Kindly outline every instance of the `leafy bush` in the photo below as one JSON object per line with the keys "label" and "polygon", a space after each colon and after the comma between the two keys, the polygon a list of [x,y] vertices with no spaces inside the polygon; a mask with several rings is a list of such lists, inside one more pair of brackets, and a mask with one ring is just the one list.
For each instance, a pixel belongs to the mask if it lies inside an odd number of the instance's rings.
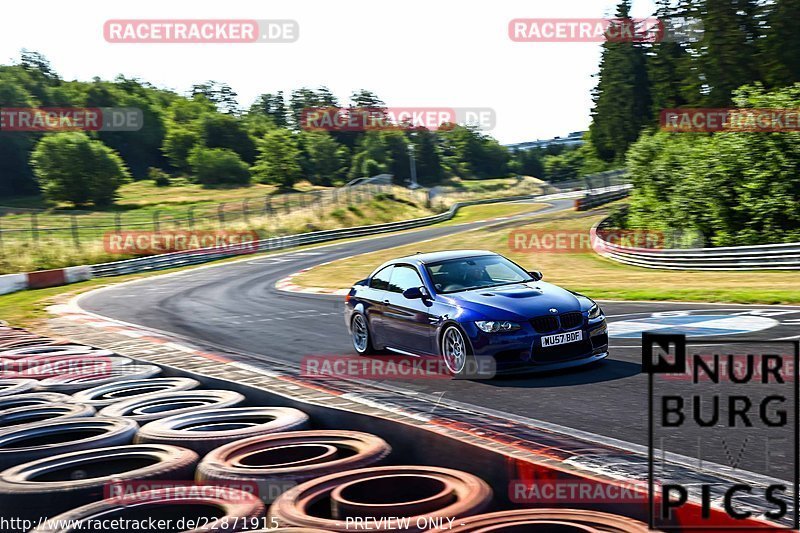
{"label": "leafy bush", "polygon": [[148,178],[154,181],[155,185],[159,187],[165,187],[171,185],[171,180],[170,175],[165,172],[161,169],[153,167],[149,167],[148,170]]}
{"label": "leafy bush", "polygon": [[[702,233],[710,244],[718,246],[792,242],[800,241],[800,133],[724,132],[711,134],[658,132],[644,135],[632,147],[628,154],[628,165],[635,187],[632,197],[628,222],[630,226]],[[759,86],[745,87],[735,94],[738,107],[765,107],[800,108],[800,84],[793,87],[766,93]]]}
{"label": "leafy bush", "polygon": [[214,186],[230,184],[241,185],[249,184],[251,178],[249,168],[239,157],[236,153],[228,149],[196,147],[191,152],[188,161],[195,180],[205,186]]}
{"label": "leafy bush", "polygon": [[54,201],[66,201],[78,205],[94,204],[98,206],[105,206],[113,203],[117,190],[122,184],[130,179],[130,175],[121,158],[112,150],[99,141],[90,139],[84,132],[64,132],[45,136],[37,145],[31,156],[31,164],[40,187],[47,198]]}

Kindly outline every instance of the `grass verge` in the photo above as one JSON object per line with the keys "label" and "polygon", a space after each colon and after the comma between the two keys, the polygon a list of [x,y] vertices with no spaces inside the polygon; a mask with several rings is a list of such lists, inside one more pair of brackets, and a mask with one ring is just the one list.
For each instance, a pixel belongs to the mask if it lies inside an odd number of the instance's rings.
{"label": "grass verge", "polygon": [[592,225],[606,216],[610,206],[581,213],[565,212],[538,222],[500,229],[480,229],[434,240],[353,257],[316,268],[293,278],[296,285],[337,289],[346,288],[354,281],[366,277],[377,265],[392,258],[420,251],[425,252],[449,249],[488,249],[507,256],[527,269],[544,271],[546,280],[599,299],[722,302],[735,303],[800,304],[800,273],[790,271],[742,272],[662,271],[622,265],[601,257],[590,251],[547,253],[537,251],[515,249],[509,237],[513,230],[561,231],[572,230],[587,232]]}
{"label": "grass verge", "polygon": [[[79,294],[108,285],[196,268],[196,265],[158,271],[134,274],[111,278],[100,278],[65,286],[23,291],[6,295],[0,295],[0,319],[5,320],[14,325],[24,327],[41,327],[47,316],[46,308],[57,303],[62,303]],[[516,214],[526,211],[534,211],[541,208],[540,204],[514,204],[505,204],[472,206],[459,210],[459,222],[467,222],[500,216]],[[257,257],[317,248],[328,243],[272,252],[246,257],[251,260]],[[207,264],[220,264],[240,260],[242,256],[236,256]],[[359,239],[344,239],[334,242],[338,244]]]}

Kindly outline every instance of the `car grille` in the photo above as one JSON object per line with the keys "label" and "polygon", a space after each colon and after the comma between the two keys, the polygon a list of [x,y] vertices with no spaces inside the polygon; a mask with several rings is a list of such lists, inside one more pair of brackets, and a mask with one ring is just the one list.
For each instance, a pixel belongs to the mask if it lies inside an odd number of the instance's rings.
{"label": "car grille", "polygon": [[584,322],[584,318],[581,312],[570,312],[562,314],[560,317],[552,316],[543,316],[534,318],[529,321],[537,333],[547,333],[556,331],[560,328],[566,330],[570,330],[582,326]]}
{"label": "car grille", "polygon": [[554,331],[559,328],[559,323],[557,317],[553,316],[543,316],[529,320],[534,329],[539,333],[546,333]]}
{"label": "car grille", "polygon": [[561,315],[560,318],[561,327],[567,330],[576,328],[583,325],[583,317],[582,313],[578,312],[569,312]]}

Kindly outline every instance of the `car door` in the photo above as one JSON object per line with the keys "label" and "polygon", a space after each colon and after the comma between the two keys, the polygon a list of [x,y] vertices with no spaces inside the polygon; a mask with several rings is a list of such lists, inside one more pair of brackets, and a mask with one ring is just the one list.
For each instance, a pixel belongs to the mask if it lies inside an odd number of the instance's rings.
{"label": "car door", "polygon": [[416,268],[411,265],[397,264],[392,272],[383,318],[383,327],[387,337],[386,345],[416,353],[432,353],[433,328],[430,318],[430,301],[419,299],[409,299],[403,296],[403,290],[425,286]]}
{"label": "car door", "polygon": [[363,292],[359,294],[359,298],[364,302],[365,314],[368,320],[370,329],[373,339],[377,344],[382,345],[386,342],[386,333],[384,325],[384,316],[386,304],[388,300],[391,274],[393,269],[393,265],[389,265],[376,273],[371,277],[369,285]]}

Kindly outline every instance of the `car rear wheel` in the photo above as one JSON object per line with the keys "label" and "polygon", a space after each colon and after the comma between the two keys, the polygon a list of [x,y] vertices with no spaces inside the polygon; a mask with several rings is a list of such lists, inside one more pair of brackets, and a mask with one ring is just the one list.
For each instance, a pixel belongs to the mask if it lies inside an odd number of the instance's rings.
{"label": "car rear wheel", "polygon": [[362,313],[358,312],[353,316],[351,323],[351,332],[353,345],[356,351],[360,355],[365,355],[374,351],[366,317]]}

